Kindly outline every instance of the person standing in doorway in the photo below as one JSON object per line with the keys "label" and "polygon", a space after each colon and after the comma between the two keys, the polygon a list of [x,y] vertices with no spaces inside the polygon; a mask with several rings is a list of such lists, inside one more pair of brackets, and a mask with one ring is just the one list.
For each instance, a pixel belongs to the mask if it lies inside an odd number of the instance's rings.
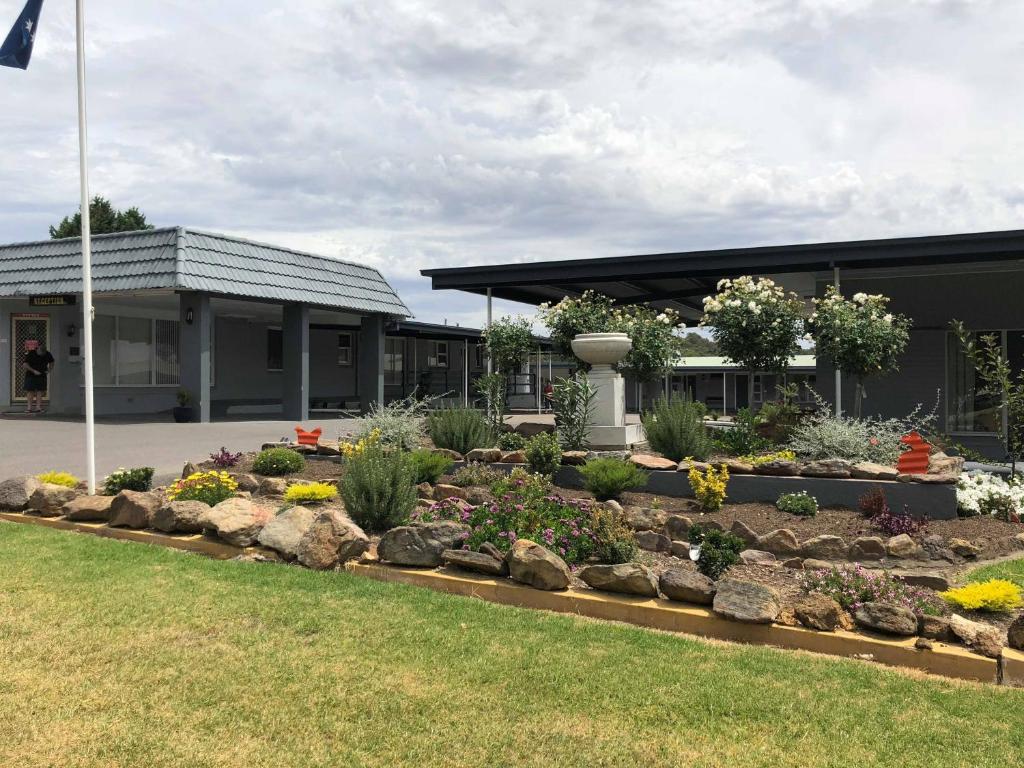
{"label": "person standing in doorway", "polygon": [[53,368],[55,361],[51,353],[46,349],[45,344],[37,341],[29,341],[26,345],[27,351],[23,361],[23,368],[25,372],[24,388],[27,396],[27,412],[35,414],[42,413],[42,402],[48,388],[48,374]]}

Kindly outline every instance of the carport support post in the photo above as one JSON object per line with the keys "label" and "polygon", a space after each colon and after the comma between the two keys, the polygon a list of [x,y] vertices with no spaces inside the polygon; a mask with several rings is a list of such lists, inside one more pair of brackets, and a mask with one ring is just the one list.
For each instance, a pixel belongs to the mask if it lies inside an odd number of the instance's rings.
{"label": "carport support post", "polygon": [[301,304],[288,304],[283,307],[282,328],[282,352],[284,373],[283,411],[284,417],[301,423],[307,420],[309,415],[309,307]]}
{"label": "carport support post", "polygon": [[[842,416],[842,404],[841,400],[842,394],[842,375],[837,366],[834,373],[835,379],[835,416]],[[840,268],[833,266],[833,276],[834,286],[837,293],[840,291]]]}
{"label": "carport support post", "polygon": [[180,331],[180,386],[189,393],[199,422],[208,423],[211,418],[211,351],[210,347],[212,318],[209,295],[198,293],[184,293],[179,295]]}
{"label": "carport support post", "polygon": [[363,412],[367,412],[373,403],[384,404],[384,372],[385,318],[380,315],[369,315],[362,318],[359,336],[358,355],[358,392]]}

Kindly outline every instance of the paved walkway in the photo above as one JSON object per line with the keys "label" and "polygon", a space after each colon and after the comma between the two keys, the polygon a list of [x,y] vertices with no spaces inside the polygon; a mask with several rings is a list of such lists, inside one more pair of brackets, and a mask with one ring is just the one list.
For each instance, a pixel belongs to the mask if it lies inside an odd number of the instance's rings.
{"label": "paved walkway", "polygon": [[[96,425],[97,482],[117,467],[154,466],[158,480],[165,481],[178,476],[185,461],[200,461],[223,446],[233,451],[257,450],[262,443],[294,436],[294,421],[237,421],[202,424],[177,424],[164,421],[104,421]],[[0,417],[0,479],[50,470],[68,471],[83,478],[86,470],[84,421],[44,417]],[[354,424],[352,419],[320,419],[307,422],[306,427],[319,426],[323,428],[325,438],[335,439],[341,434],[349,434]]]}

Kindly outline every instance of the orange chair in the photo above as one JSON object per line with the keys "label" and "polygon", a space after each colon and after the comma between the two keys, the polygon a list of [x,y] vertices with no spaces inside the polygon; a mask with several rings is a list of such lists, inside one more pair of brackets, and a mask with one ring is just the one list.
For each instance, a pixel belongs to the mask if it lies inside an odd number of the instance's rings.
{"label": "orange chair", "polygon": [[915,430],[899,439],[902,444],[909,446],[909,450],[902,452],[898,459],[897,470],[902,474],[926,474],[928,470],[931,447]]}
{"label": "orange chair", "polygon": [[306,431],[300,426],[296,426],[295,431],[297,435],[297,441],[299,445],[304,445],[317,446],[322,433],[322,429],[318,427],[310,431]]}

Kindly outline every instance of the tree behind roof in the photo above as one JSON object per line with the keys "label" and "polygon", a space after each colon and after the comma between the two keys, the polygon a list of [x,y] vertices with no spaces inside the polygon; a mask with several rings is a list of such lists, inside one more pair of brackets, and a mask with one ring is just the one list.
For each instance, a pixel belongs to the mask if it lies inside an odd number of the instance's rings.
{"label": "tree behind roof", "polygon": [[[92,234],[101,234],[154,229],[153,225],[147,223],[146,216],[135,206],[122,211],[114,208],[108,199],[96,195],[90,203],[90,228]],[[49,227],[50,239],[56,239],[81,236],[81,213],[77,212],[72,216],[65,216],[58,225]]]}

